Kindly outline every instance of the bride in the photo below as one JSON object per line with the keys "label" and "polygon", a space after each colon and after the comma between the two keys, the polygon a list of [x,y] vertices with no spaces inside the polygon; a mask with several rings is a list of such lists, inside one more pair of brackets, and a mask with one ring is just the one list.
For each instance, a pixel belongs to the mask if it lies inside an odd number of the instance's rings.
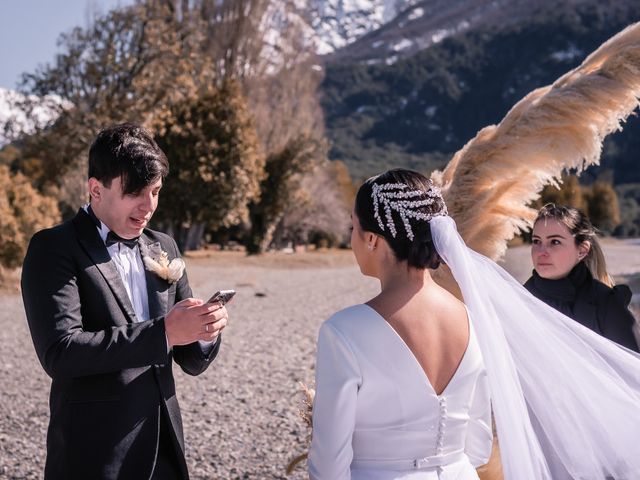
{"label": "bride", "polygon": [[[540,302],[493,262],[466,247],[450,218],[439,190],[423,175],[398,168],[367,180],[358,191],[352,217],[352,247],[362,273],[380,279],[381,293],[366,303],[339,311],[322,325],[318,340],[312,440],[308,460],[311,479],[363,479],[478,480],[475,468],[487,462],[492,446],[491,412],[495,415],[504,473],[507,480],[640,479],[640,456],[636,447],[640,426],[640,356],[601,337]],[[450,268],[462,292],[465,304],[435,283],[430,274],[442,261]]]}

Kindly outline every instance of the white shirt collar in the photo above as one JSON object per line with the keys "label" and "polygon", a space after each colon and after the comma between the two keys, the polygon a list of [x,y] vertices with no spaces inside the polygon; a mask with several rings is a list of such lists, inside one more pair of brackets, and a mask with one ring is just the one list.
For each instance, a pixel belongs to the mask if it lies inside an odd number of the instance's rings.
{"label": "white shirt collar", "polygon": [[[100,223],[100,227],[97,227],[98,229],[99,234],[102,240],[106,245],[106,238],[110,230],[103,222],[98,219]],[[88,203],[81,207],[85,210],[84,211],[88,213],[88,208],[90,204]]]}

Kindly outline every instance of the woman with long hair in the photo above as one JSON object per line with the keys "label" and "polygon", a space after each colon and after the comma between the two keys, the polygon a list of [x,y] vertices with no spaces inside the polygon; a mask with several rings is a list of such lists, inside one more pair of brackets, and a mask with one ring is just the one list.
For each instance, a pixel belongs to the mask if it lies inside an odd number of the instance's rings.
{"label": "woman with long hair", "polygon": [[576,321],[609,339],[635,351],[639,350],[633,331],[635,320],[628,308],[631,298],[631,290],[625,285],[615,285],[607,271],[605,257],[598,241],[596,230],[586,215],[577,208],[552,204],[547,204],[539,210],[533,227],[531,253],[534,271],[525,286],[532,294]]}

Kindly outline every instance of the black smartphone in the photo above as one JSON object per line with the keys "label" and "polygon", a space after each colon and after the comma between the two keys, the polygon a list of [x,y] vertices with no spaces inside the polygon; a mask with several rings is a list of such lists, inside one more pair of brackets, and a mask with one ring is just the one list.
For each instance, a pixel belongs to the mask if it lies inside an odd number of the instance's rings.
{"label": "black smartphone", "polygon": [[227,303],[233,298],[236,293],[235,290],[219,290],[209,299],[207,303],[221,303],[219,304],[224,305]]}

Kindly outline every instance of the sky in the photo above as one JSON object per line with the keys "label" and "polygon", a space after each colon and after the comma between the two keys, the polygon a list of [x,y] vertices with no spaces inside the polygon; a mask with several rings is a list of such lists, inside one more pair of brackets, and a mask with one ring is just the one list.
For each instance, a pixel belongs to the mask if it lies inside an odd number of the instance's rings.
{"label": "sky", "polygon": [[94,12],[105,12],[116,6],[130,4],[133,0],[0,0],[0,87],[11,89],[15,89],[22,73],[35,71],[38,66],[52,63],[58,50],[57,41],[61,33],[67,32],[76,26],[85,27]]}

